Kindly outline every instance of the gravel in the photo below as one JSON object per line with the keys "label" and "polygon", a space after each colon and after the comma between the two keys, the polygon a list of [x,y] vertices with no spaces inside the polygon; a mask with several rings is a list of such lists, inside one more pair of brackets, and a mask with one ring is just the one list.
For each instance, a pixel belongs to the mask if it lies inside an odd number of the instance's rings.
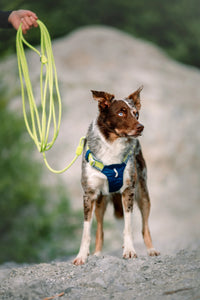
{"label": "gravel", "polygon": [[82,266],[74,266],[71,261],[52,262],[48,264],[28,265],[21,266],[10,264],[3,265],[0,269],[0,277],[1,281],[0,288],[0,299],[4,300],[19,300],[32,299],[36,300],[47,299],[51,297],[55,297],[54,299],[127,299],[173,299],[177,300],[192,299],[200,299],[200,249],[190,251],[182,250],[172,256],[167,255],[156,257],[152,257],[142,256],[136,259],[126,260],[116,256],[111,256],[107,255],[99,257],[91,256],[86,264]]}

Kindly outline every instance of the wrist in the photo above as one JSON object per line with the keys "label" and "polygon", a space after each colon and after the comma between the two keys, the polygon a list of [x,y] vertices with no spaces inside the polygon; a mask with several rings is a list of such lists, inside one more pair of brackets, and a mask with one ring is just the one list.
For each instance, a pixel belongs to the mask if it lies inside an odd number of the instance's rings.
{"label": "wrist", "polygon": [[15,12],[16,11],[10,11],[6,12],[8,13],[8,24],[9,22],[12,26],[12,19]]}

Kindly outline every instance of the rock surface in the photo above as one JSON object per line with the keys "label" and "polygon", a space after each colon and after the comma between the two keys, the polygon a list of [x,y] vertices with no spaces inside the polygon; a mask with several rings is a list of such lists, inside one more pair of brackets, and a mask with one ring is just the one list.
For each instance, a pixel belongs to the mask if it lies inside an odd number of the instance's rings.
{"label": "rock surface", "polygon": [[[124,224],[113,219],[111,206],[106,215],[106,220],[115,225],[105,231],[105,240],[104,257],[97,258],[91,257],[85,266],[75,267],[69,262],[58,262],[29,266],[2,265],[0,272],[1,280],[0,299],[41,299],[65,292],[61,299],[191,299],[200,299],[199,287],[200,269],[199,235],[200,205],[199,197],[200,193],[200,132],[199,128],[200,120],[200,71],[194,68],[182,65],[170,59],[155,46],[110,28],[102,27],[87,27],[79,30],[64,38],[54,41],[53,46],[62,98],[63,106],[62,124],[57,142],[48,156],[49,163],[55,168],[62,168],[72,159],[80,137],[85,134],[90,121],[97,115],[97,104],[93,101],[90,93],[91,89],[102,90],[113,93],[119,98],[126,96],[143,84],[144,88],[142,95],[142,107],[140,119],[145,127],[144,136],[140,139],[148,166],[149,188],[152,201],[152,210],[150,220],[150,226],[155,246],[161,252],[161,256],[156,258],[146,258],[141,233],[140,217],[136,207],[134,215],[134,242],[139,258],[132,261],[126,261],[121,258],[122,234]],[[82,193],[80,185],[80,160],[68,172],[57,177],[65,182],[75,210],[82,207]],[[3,75],[2,82],[9,82],[11,87],[18,89],[16,60],[15,56],[0,64],[0,69]],[[38,58],[28,53],[32,79],[36,95],[39,95],[38,82]],[[50,183],[55,181],[55,175],[45,170],[45,181]],[[11,107],[21,109],[18,96],[13,99]],[[43,159],[37,154],[38,159]]]}
{"label": "rock surface", "polygon": [[42,264],[31,266],[5,266],[0,269],[0,299],[5,300],[12,300],[35,299],[33,300],[52,299],[74,300],[77,299],[96,299],[100,300],[105,299],[127,300],[138,299],[172,299],[177,300],[200,299],[200,251],[189,251],[183,250],[172,256],[164,256],[149,258],[143,256],[133,260],[124,260],[118,257],[105,255],[105,257],[90,257],[87,264],[79,267],[73,266],[71,262],[53,262],[50,264]]}

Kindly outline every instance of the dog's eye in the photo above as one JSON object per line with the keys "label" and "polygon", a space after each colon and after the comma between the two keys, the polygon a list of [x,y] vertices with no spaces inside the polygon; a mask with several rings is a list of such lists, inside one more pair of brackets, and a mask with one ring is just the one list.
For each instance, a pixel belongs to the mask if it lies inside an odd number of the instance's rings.
{"label": "dog's eye", "polygon": [[140,118],[139,117],[139,113],[137,111],[135,114],[136,119]]}
{"label": "dog's eye", "polygon": [[126,117],[127,113],[127,112],[126,108],[121,108],[119,112],[117,113],[119,117]]}
{"label": "dog's eye", "polygon": [[118,114],[118,116],[123,117],[124,115],[124,114],[121,110]]}

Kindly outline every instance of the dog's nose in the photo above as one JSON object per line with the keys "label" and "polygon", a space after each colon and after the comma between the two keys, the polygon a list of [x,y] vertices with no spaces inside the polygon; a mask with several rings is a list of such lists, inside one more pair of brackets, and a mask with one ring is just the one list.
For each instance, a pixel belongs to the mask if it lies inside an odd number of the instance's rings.
{"label": "dog's nose", "polygon": [[142,124],[138,123],[137,126],[137,130],[141,132],[143,131],[144,127]]}

